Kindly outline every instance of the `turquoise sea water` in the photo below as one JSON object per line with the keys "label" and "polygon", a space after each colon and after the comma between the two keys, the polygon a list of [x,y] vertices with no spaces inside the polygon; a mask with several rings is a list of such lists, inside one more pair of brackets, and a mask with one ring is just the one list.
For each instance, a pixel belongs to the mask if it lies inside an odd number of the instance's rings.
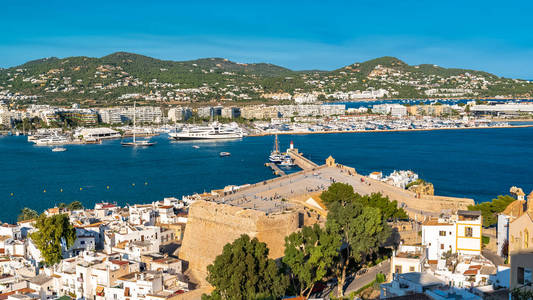
{"label": "turquoise sea water", "polygon": [[[172,142],[164,135],[153,139],[158,142],[156,146],[147,148],[121,148],[119,140],[107,141],[100,145],[86,145],[66,146],[67,152],[52,152],[51,148],[35,146],[27,142],[25,137],[0,137],[0,221],[13,222],[21,209],[26,206],[41,211],[58,203],[79,200],[89,207],[100,201],[116,202],[120,204],[150,202],[170,196],[179,196],[221,188],[226,185],[252,183],[273,177],[272,173],[264,164],[273,144],[273,136],[248,137],[241,140],[212,142]],[[358,172],[365,174],[379,170],[387,174],[395,169],[410,169],[434,184],[437,194],[473,198],[477,201],[487,201],[500,194],[506,194],[512,185],[521,186],[527,194],[533,189],[533,128],[514,128],[508,129],[457,130],[437,131],[295,135],[279,137],[282,149],[286,148],[291,140],[308,157],[321,164],[330,153],[338,162],[355,167]],[[232,156],[221,158],[218,154],[222,151],[231,152]],[[192,145],[200,145],[198,150]]]}

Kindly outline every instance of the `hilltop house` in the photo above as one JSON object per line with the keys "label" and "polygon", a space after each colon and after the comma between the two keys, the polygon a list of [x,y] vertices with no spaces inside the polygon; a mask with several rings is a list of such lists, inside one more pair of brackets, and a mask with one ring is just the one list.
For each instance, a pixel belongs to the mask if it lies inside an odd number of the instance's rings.
{"label": "hilltop house", "polygon": [[459,210],[456,215],[446,218],[430,219],[422,224],[422,244],[427,247],[427,258],[430,260],[437,260],[441,258],[443,254],[449,251],[464,255],[480,255],[481,251],[482,221],[481,211],[471,211]]}

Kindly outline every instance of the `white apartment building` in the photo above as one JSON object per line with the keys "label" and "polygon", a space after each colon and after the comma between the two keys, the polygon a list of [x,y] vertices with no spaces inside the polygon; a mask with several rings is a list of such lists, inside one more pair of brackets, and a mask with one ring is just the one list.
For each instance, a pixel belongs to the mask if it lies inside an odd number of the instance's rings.
{"label": "white apartment building", "polygon": [[403,117],[407,115],[407,109],[405,106],[398,104],[382,104],[378,105],[374,105],[371,110],[375,113],[387,115],[389,114],[394,117]]}
{"label": "white apartment building", "polygon": [[458,211],[457,214],[449,218],[430,219],[422,224],[422,243],[427,249],[426,257],[430,260],[437,260],[442,258],[443,254],[449,251],[453,253],[458,253],[464,255],[480,255],[482,242],[481,240],[482,234],[482,217],[480,211]]}
{"label": "white apartment building", "polygon": [[236,107],[224,107],[221,112],[221,115],[222,117],[231,119],[240,117],[241,111],[240,113],[240,108]]}
{"label": "white apartment building", "polygon": [[174,122],[174,123],[188,120],[192,115],[192,111],[190,108],[186,107],[174,107],[169,109],[167,114],[167,118],[170,122]]}
{"label": "white apartment building", "polygon": [[11,126],[11,116],[8,110],[0,110],[0,125],[2,125],[8,128],[12,127]]}
{"label": "white apartment building", "polygon": [[99,109],[98,112],[100,119],[101,123],[112,124],[118,124],[123,122],[124,120],[121,113],[122,110],[119,108],[107,108],[103,109]]}
{"label": "white apartment building", "polygon": [[156,220],[156,216],[157,216],[156,212],[151,204],[137,204],[129,207],[129,223],[133,225],[154,225]]}
{"label": "white apartment building", "polygon": [[483,114],[492,115],[497,115],[495,116],[504,115],[510,115],[529,114],[533,114],[533,103],[505,103],[507,104],[484,105],[475,105],[471,106],[470,111],[475,114],[485,115]]}
{"label": "white apartment building", "polygon": [[306,93],[302,94],[298,94],[294,95],[293,100],[294,98],[295,103],[299,104],[314,103],[318,100],[318,96],[317,94],[309,93]]}

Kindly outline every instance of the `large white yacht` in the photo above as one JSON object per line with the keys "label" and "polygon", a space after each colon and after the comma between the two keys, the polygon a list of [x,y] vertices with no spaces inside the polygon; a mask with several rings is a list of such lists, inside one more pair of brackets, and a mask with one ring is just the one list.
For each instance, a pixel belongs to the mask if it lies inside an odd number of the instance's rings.
{"label": "large white yacht", "polygon": [[63,145],[68,143],[68,139],[66,137],[57,135],[52,135],[54,136],[51,136],[40,138],[34,141],[35,144],[40,146],[57,145]]}
{"label": "large white yacht", "polygon": [[236,123],[226,124],[221,124],[217,122],[214,122],[206,126],[184,126],[181,130],[174,132],[169,133],[170,137],[177,140],[197,140],[228,139],[235,139],[242,138],[244,134],[242,129]]}

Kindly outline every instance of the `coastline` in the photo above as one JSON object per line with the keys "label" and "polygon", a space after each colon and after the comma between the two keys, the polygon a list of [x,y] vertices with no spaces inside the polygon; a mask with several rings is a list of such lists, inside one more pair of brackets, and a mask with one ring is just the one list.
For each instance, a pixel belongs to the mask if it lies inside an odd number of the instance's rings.
{"label": "coastline", "polygon": [[480,129],[494,129],[503,128],[507,129],[512,128],[526,128],[533,127],[533,124],[527,124],[523,125],[495,126],[466,127],[452,128],[436,128],[404,129],[387,129],[365,130],[339,131],[340,130],[330,131],[323,131],[303,132],[299,132],[295,131],[287,132],[284,131],[280,132],[269,132],[257,134],[251,134],[247,137],[254,137],[276,135],[297,135],[320,134],[348,133],[362,133],[385,132],[400,132],[423,131],[450,130],[457,130]]}

